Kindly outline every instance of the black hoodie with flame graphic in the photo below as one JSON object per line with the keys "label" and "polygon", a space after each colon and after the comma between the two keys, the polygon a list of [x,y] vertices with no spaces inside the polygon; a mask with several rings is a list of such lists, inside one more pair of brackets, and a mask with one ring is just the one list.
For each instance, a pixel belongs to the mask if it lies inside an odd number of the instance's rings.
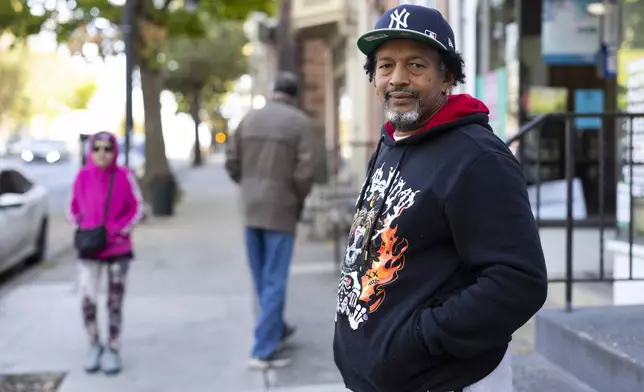
{"label": "black hoodie with flame graphic", "polygon": [[512,334],[533,316],[544,303],[547,293],[546,269],[537,226],[532,213],[521,168],[504,143],[492,132],[488,122],[488,110],[483,103],[468,95],[451,95],[447,104],[431,118],[422,131],[401,140],[394,140],[392,126],[385,123],[380,142],[370,161],[366,180],[362,188],[348,242],[338,293],[334,347],[335,360],[347,387],[354,392],[447,392],[474,384],[494,370],[505,355]]}

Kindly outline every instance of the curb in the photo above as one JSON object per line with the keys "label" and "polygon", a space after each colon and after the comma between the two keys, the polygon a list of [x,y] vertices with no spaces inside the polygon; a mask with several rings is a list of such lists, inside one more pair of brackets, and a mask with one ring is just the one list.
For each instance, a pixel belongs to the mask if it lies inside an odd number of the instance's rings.
{"label": "curb", "polygon": [[307,385],[301,386],[279,387],[270,387],[269,390],[273,392],[346,392],[350,391],[342,384],[338,383],[336,384],[325,384]]}

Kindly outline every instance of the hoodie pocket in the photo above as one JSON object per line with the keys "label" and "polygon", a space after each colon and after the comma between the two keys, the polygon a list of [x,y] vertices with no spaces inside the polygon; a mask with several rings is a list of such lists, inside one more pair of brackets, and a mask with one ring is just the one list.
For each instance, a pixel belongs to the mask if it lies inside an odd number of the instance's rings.
{"label": "hoodie pocket", "polygon": [[405,390],[423,381],[427,374],[441,358],[431,356],[423,340],[419,327],[421,313],[424,309],[419,307],[393,334],[390,344],[386,346],[372,364],[371,376],[377,385],[381,385],[383,391],[396,390]]}

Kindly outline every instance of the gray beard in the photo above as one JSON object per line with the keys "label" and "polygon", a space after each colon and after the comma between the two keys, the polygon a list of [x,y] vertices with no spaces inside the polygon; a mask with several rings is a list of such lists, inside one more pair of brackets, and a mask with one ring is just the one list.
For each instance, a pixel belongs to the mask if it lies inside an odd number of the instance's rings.
{"label": "gray beard", "polygon": [[415,107],[413,111],[405,112],[395,111],[390,109],[387,101],[385,102],[385,106],[386,116],[389,123],[393,126],[395,130],[404,132],[413,130],[418,128],[418,124],[420,117],[420,100],[417,99]]}

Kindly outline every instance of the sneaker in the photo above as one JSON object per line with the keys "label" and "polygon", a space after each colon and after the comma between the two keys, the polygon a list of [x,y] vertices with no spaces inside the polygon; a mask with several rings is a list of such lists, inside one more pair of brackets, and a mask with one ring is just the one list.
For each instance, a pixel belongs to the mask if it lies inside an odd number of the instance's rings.
{"label": "sneaker", "polygon": [[106,374],[111,375],[118,374],[121,370],[122,365],[121,358],[119,354],[116,350],[110,348],[106,350],[106,351],[102,358],[101,367],[102,371]]}
{"label": "sneaker", "polygon": [[284,349],[288,344],[291,339],[295,334],[296,330],[296,327],[294,326],[289,325],[285,325],[285,329],[282,338],[278,344],[276,351],[279,351]]}
{"label": "sneaker", "polygon": [[255,357],[253,357],[249,360],[248,367],[252,370],[262,370],[282,368],[287,366],[291,364],[292,360],[284,356],[279,356],[274,354],[269,357],[264,359]]}
{"label": "sneaker", "polygon": [[99,344],[94,344],[89,347],[87,352],[84,364],[84,368],[86,372],[91,373],[98,371],[100,367],[101,362],[101,358],[103,351],[103,347]]}

